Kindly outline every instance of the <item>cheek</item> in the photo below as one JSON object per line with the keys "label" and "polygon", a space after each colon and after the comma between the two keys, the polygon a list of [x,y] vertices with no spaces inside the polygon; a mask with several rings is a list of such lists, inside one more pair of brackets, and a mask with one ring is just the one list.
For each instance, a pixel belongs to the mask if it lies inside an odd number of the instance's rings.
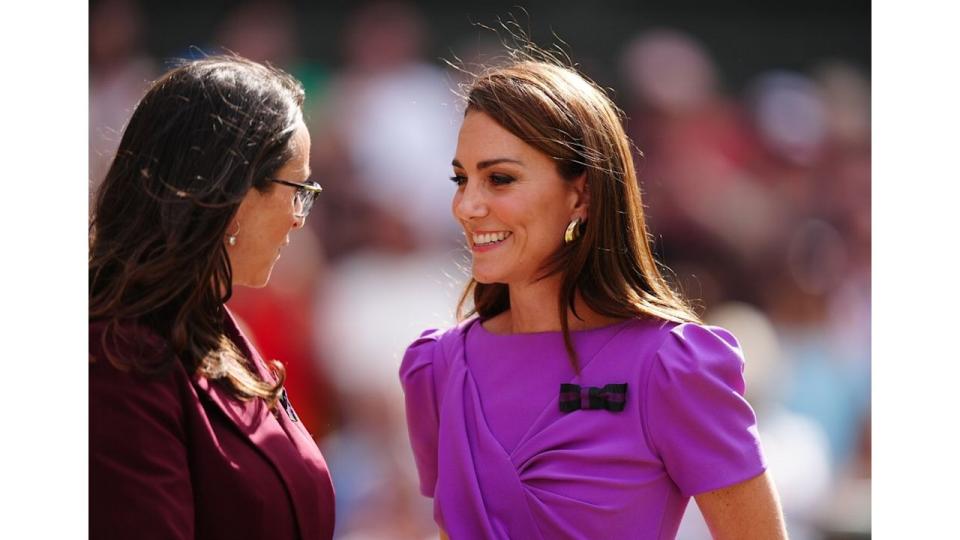
{"label": "cheek", "polygon": [[292,227],[293,221],[292,217],[288,212],[284,212],[279,208],[264,209],[264,214],[253,224],[257,229],[250,234],[255,234],[257,240],[253,243],[259,252],[258,256],[266,259],[274,256],[276,250],[285,240]]}
{"label": "cheek", "polygon": [[274,222],[275,226],[274,227],[278,234],[283,235],[287,234],[293,227],[295,222],[291,212],[284,212],[279,215]]}
{"label": "cheek", "polygon": [[551,215],[549,206],[539,201],[525,199],[517,201],[506,201],[497,208],[497,213],[501,220],[529,241],[536,241],[546,235],[546,231],[550,229]]}
{"label": "cheek", "polygon": [[523,236],[528,248],[536,252],[551,253],[558,248],[562,240],[563,231],[566,226],[565,215],[558,213],[555,205],[537,205],[534,211],[525,212],[522,217],[523,223]]}
{"label": "cheek", "polygon": [[284,234],[292,228],[296,222],[294,216],[294,203],[287,197],[278,197],[274,202],[270,210],[271,229],[282,232]]}

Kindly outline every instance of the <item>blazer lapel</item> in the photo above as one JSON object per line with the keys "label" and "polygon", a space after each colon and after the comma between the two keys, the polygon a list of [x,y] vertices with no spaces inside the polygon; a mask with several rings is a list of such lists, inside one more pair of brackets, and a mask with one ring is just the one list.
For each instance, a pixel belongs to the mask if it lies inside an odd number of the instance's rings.
{"label": "blazer lapel", "polygon": [[[192,382],[235,424],[237,428],[272,465],[285,485],[290,495],[302,538],[320,538],[325,537],[319,529],[318,512],[325,506],[332,507],[332,492],[329,503],[325,505],[319,492],[321,482],[314,471],[307,467],[307,461],[313,461],[311,453],[303,453],[302,442],[294,435],[287,433],[262,400],[256,399],[241,401],[231,396],[225,387],[202,376],[195,376]],[[237,326],[230,313],[224,318],[226,334],[252,363],[264,380],[274,380],[273,375],[268,373],[263,360]],[[280,414],[284,421],[289,421],[281,407]],[[333,523],[332,513],[323,523]],[[326,472],[326,464],[322,462],[322,470]],[[296,426],[288,426],[295,430]]]}

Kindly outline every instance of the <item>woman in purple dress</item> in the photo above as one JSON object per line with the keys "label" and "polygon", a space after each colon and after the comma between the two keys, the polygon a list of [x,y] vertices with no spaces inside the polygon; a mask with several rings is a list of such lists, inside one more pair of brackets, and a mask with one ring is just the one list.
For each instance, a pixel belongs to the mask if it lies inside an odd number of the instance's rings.
{"label": "woman in purple dress", "polygon": [[[460,302],[461,325],[445,330],[428,330],[408,348],[399,371],[405,394],[409,432],[424,495],[434,499],[434,516],[442,531],[454,539],[674,539],[689,498],[694,496],[715,538],[787,538],[777,496],[766,469],[752,409],[744,399],[743,358],[736,339],[724,329],[705,326],[662,277],[650,249],[632,156],[618,110],[599,88],[574,71],[551,62],[523,59],[480,73],[467,88],[467,107],[452,165],[457,190],[452,203],[453,215],[463,228],[473,256],[472,278]],[[466,300],[474,306],[464,315]]]}
{"label": "woman in purple dress", "polygon": [[234,286],[264,287],[292,231],[301,227],[321,186],[309,180],[310,137],[302,118],[303,89],[299,82],[281,71],[236,57],[209,57],[178,66],[153,83],[133,113],[96,200],[92,223],[89,262],[89,537],[99,539],[192,539],[333,538],[335,495],[324,457],[286,399],[283,365],[264,362],[225,307]]}

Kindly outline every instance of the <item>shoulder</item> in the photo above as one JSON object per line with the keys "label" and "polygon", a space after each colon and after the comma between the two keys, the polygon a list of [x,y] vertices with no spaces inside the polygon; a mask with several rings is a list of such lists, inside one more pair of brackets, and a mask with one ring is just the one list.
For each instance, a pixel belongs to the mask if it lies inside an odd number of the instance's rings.
{"label": "shoulder", "polygon": [[453,327],[436,329],[427,329],[422,332],[419,338],[413,341],[407,348],[401,364],[401,376],[414,370],[430,365],[447,363],[451,359],[463,348],[464,336],[470,326],[478,319],[470,318]]}
{"label": "shoulder", "polygon": [[632,331],[635,338],[631,341],[633,350],[643,350],[643,362],[639,376],[641,387],[645,389],[647,399],[666,393],[676,393],[689,396],[710,387],[743,395],[745,391],[744,371],[745,363],[744,356],[736,337],[724,328],[696,323],[661,322],[657,324],[648,324]]}
{"label": "shoulder", "polygon": [[736,338],[726,329],[694,323],[684,323],[672,327],[655,355],[645,387],[647,406],[659,411],[655,416],[681,418],[685,415],[716,418],[726,411],[747,423],[755,417],[743,397],[746,391],[744,375],[744,358]]}
{"label": "shoulder", "polygon": [[429,328],[420,333],[420,337],[416,339],[408,346],[404,359],[408,357],[429,357],[436,354],[448,355],[456,352],[457,348],[463,346],[463,337],[476,318],[471,318],[448,328]]}
{"label": "shoulder", "polygon": [[[137,368],[145,358],[149,367],[157,355],[150,350],[162,342],[156,334],[128,326],[116,331],[105,330],[101,325],[90,324],[90,360],[88,366],[88,404],[90,421],[89,430],[91,461],[98,467],[109,467],[109,456],[121,456],[131,460],[139,450],[131,447],[132,440],[143,447],[152,447],[150,455],[162,460],[171,455],[178,455],[186,435],[185,415],[196,398],[185,369],[179,361],[171,360],[158,369],[143,370]],[[110,350],[110,358],[105,352],[105,348]]]}
{"label": "shoulder", "polygon": [[134,321],[124,320],[119,321],[91,320],[88,325],[89,337],[88,348],[90,364],[105,363],[111,363],[109,359],[125,364],[141,364],[145,365],[160,364],[168,357],[169,349],[166,340],[149,327]]}
{"label": "shoulder", "polygon": [[[149,537],[185,538],[193,536],[193,511],[188,451],[190,428],[186,413],[190,382],[182,365],[175,361],[159,373],[143,374],[133,366],[142,359],[152,360],[152,350],[163,345],[163,339],[147,329],[126,323],[108,329],[105,323],[90,322],[88,397],[89,417],[88,435],[89,475],[95,481],[91,482],[90,529],[93,537]],[[104,348],[111,352],[114,362],[106,356]]]}
{"label": "shoulder", "polygon": [[148,401],[165,402],[180,401],[183,387],[189,384],[189,378],[184,367],[172,354],[166,341],[154,331],[142,325],[126,321],[112,325],[103,321],[89,321],[88,367],[91,408],[100,403],[111,407],[118,401],[140,401],[149,407]]}
{"label": "shoulder", "polygon": [[433,328],[424,330],[421,334],[419,338],[412,343],[411,347],[428,343],[440,343],[446,346],[452,343],[463,340],[462,338],[472,325],[479,322],[478,317],[470,317],[453,326],[444,328]]}
{"label": "shoulder", "polygon": [[724,328],[717,326],[713,326],[696,323],[684,323],[673,325],[670,329],[670,334],[678,342],[684,343],[690,346],[705,348],[720,347],[726,349],[734,349],[739,350],[739,343],[735,336],[729,331]]}
{"label": "shoulder", "polygon": [[666,333],[657,355],[663,367],[669,371],[697,371],[723,369],[733,370],[739,372],[743,370],[744,359],[739,342],[733,334],[724,328],[694,323],[673,324]]}
{"label": "shoulder", "polygon": [[724,328],[687,323],[677,325],[671,329],[656,355],[656,361],[645,389],[646,393],[642,407],[648,444],[662,459],[669,474],[685,496],[692,495],[734,484],[762,473],[765,467],[756,426],[756,415],[745,397],[744,358],[736,338]]}

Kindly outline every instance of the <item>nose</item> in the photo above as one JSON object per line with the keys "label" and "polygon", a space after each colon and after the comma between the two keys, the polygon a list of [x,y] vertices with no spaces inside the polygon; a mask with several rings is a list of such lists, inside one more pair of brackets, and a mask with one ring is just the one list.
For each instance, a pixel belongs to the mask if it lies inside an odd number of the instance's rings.
{"label": "nose", "polygon": [[484,217],[488,211],[488,207],[484,196],[478,182],[472,182],[468,180],[462,189],[457,191],[454,197],[453,209],[455,217],[465,221],[472,218]]}

